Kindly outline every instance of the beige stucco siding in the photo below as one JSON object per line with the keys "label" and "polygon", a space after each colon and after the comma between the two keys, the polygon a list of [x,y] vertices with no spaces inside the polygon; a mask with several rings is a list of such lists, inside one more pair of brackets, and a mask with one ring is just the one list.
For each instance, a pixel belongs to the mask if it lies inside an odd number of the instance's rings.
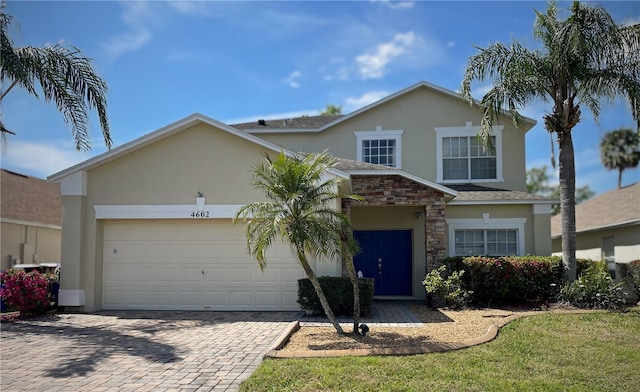
{"label": "beige stucco siding", "polygon": [[61,259],[61,228],[44,227],[25,224],[2,222],[0,230],[2,234],[1,237],[1,262],[0,269],[4,270],[12,266],[14,260],[25,264],[40,263],[59,263]]}
{"label": "beige stucco siding", "polygon": [[143,149],[111,162],[90,171],[88,178],[89,205],[130,204],[193,204],[198,191],[205,195],[207,204],[241,204],[250,202],[261,198],[260,194],[249,186],[252,178],[251,166],[265,161],[261,153],[267,150],[229,133],[201,124],[157,142]]}
{"label": "beige stucco siding", "polygon": [[[625,227],[587,232],[577,233],[576,240],[576,257],[594,260],[602,260],[602,255],[604,238],[614,236],[614,244],[615,261],[618,263],[626,263],[631,261],[640,259],[640,225],[634,225]],[[562,254],[561,238],[555,238],[552,242],[553,254],[558,255]]]}
{"label": "beige stucco siding", "polygon": [[[480,111],[461,100],[425,89],[418,89],[413,91],[363,113],[356,117],[344,121],[319,133],[258,134],[262,138],[295,151],[319,152],[328,149],[331,155],[356,161],[357,155],[355,131],[375,131],[377,126],[381,126],[383,130],[403,130],[402,141],[402,169],[413,174],[432,181],[437,179],[436,155],[437,153],[435,127],[464,127],[468,121],[477,127],[480,123]],[[509,117],[503,117],[500,124],[504,125],[503,138],[503,170],[504,182],[496,183],[484,183],[484,185],[514,190],[525,191],[525,135],[523,131],[516,131]]]}

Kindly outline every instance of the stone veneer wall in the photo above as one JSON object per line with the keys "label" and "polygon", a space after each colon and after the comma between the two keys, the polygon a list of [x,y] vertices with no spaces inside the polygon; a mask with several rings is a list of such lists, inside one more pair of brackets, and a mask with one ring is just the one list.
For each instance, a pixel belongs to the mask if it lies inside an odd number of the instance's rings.
{"label": "stone veneer wall", "polygon": [[[350,216],[352,206],[392,206],[396,205],[405,206],[424,206],[425,218],[425,225],[426,273],[439,266],[446,255],[445,213],[446,205],[445,194],[440,191],[403,177],[395,175],[372,175],[370,176],[355,176],[351,178],[352,193],[363,197],[363,201],[342,200],[343,213]],[[343,266],[343,275],[347,274]]]}

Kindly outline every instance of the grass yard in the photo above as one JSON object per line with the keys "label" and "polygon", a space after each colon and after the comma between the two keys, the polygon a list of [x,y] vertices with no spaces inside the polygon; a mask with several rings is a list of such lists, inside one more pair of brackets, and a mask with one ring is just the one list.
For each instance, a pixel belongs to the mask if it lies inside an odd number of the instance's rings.
{"label": "grass yard", "polygon": [[625,313],[602,312],[583,314],[545,314],[520,318],[503,327],[495,340],[486,344],[458,351],[401,357],[352,357],[290,360],[272,359],[263,361],[255,373],[240,386],[242,391],[496,391],[640,391],[640,308]]}

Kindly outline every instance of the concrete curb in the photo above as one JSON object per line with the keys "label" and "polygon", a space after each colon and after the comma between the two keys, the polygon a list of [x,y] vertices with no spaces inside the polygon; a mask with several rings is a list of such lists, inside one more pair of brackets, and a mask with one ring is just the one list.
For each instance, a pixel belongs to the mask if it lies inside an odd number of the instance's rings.
{"label": "concrete curb", "polygon": [[[284,359],[299,358],[322,358],[352,356],[400,356],[424,354],[429,353],[450,351],[462,349],[486,343],[496,338],[501,327],[516,319],[527,316],[541,314],[541,312],[524,312],[520,314],[504,323],[499,324],[491,324],[486,333],[478,337],[470,338],[458,342],[450,343],[433,343],[410,347],[385,348],[363,349],[335,350],[303,350],[290,353],[284,353],[280,351],[286,344],[292,335],[301,328],[298,320],[290,323],[271,348],[264,356],[264,358]],[[562,314],[575,313],[579,314],[593,312],[593,310],[571,310],[563,309],[561,310],[550,310],[545,312],[557,314]]]}

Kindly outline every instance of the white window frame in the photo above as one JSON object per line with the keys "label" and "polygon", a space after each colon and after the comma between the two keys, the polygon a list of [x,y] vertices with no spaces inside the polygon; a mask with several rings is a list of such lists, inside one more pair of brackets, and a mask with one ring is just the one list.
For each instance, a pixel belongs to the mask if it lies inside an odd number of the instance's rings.
{"label": "white window frame", "polygon": [[474,183],[491,182],[504,182],[503,171],[502,146],[502,133],[504,126],[493,126],[489,136],[495,136],[496,173],[496,179],[471,179],[470,171],[467,179],[458,179],[444,180],[443,171],[443,139],[450,137],[475,137],[480,130],[480,126],[472,126],[472,122],[467,122],[465,127],[438,127],[434,128],[437,138],[437,183],[453,183],[470,182]]}
{"label": "white window frame", "polygon": [[518,256],[525,255],[525,224],[528,218],[490,218],[489,213],[483,213],[481,219],[447,219],[446,222],[449,228],[448,232],[449,256],[455,256],[455,231],[460,230],[516,230],[518,237]]}
{"label": "white window frame", "polygon": [[358,131],[354,132],[356,137],[357,155],[357,161],[363,162],[363,149],[362,145],[364,140],[395,140],[394,161],[395,165],[390,167],[401,169],[402,155],[402,136],[405,130],[382,130],[382,126],[376,126],[376,131]]}

